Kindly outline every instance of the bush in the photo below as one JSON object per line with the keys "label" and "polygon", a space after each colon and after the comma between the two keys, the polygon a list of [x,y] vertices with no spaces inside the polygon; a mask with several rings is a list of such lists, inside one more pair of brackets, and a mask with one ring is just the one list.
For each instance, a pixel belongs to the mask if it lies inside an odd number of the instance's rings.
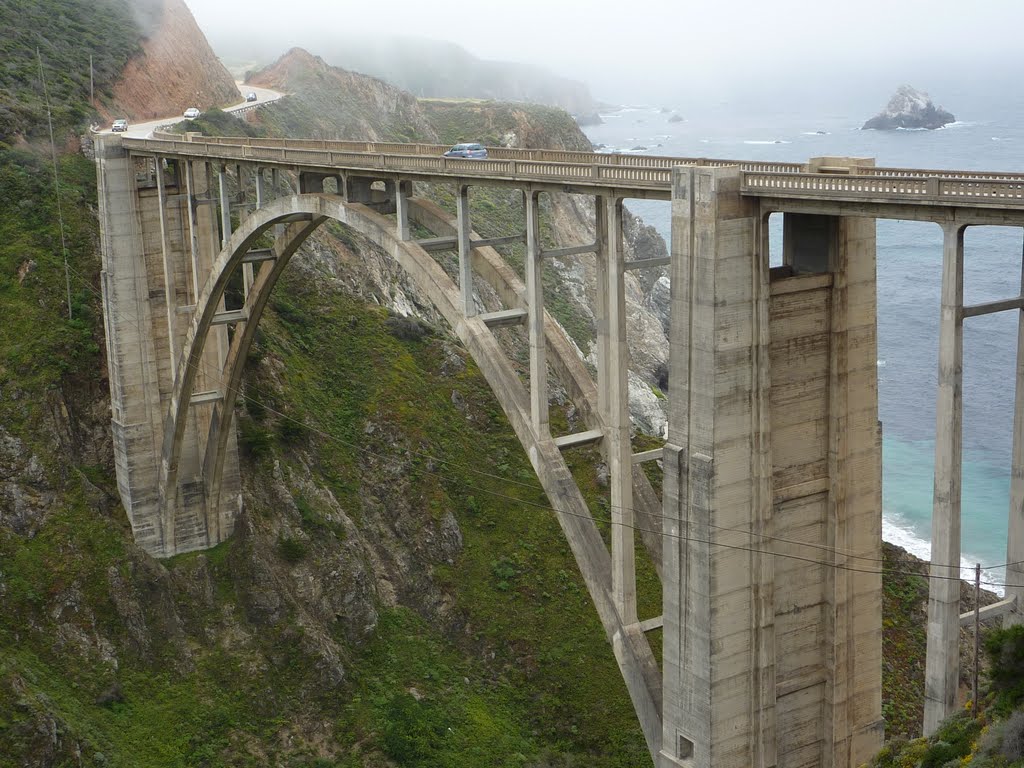
{"label": "bush", "polygon": [[1012,763],[1019,760],[1024,759],[1024,710],[1016,710],[1007,720],[1003,729],[1003,738],[1001,752],[1006,759]]}
{"label": "bush", "polygon": [[289,537],[284,537],[279,541],[278,550],[281,557],[288,563],[294,564],[300,561],[306,556],[307,548],[303,542]]}
{"label": "bush", "polygon": [[385,753],[400,764],[408,766],[425,765],[433,765],[432,759],[440,746],[440,741],[446,731],[446,725],[443,714],[437,706],[425,701],[419,701],[410,694],[402,692],[394,697],[387,708],[386,719],[383,735],[383,744]]}
{"label": "bush", "polygon": [[431,334],[431,329],[426,325],[415,318],[411,317],[393,316],[388,317],[385,322],[385,327],[390,334],[397,339],[405,341],[418,341]]}
{"label": "bush", "polygon": [[995,709],[998,713],[1006,714],[1019,707],[1024,701],[1024,625],[1017,625],[1006,628],[991,630],[984,639],[984,649],[989,661],[989,675],[992,691],[996,694]]}

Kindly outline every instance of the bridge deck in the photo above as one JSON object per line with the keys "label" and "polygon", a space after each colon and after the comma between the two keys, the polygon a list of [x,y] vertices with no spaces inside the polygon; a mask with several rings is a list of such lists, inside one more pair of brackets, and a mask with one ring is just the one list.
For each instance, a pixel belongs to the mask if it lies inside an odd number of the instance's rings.
{"label": "bridge deck", "polygon": [[441,145],[224,137],[194,137],[191,141],[164,133],[154,139],[122,139],[125,148],[138,153],[214,159],[320,171],[367,171],[378,177],[436,181],[459,179],[497,185],[520,185],[527,183],[558,190],[666,200],[671,198],[671,169],[677,166],[740,166],[742,195],[790,200],[839,201],[874,204],[871,215],[893,218],[904,217],[906,207],[943,207],[1024,211],[1024,174],[1007,172],[861,167],[854,168],[855,173],[812,172],[803,164],[564,151],[491,148],[487,159],[446,158]]}

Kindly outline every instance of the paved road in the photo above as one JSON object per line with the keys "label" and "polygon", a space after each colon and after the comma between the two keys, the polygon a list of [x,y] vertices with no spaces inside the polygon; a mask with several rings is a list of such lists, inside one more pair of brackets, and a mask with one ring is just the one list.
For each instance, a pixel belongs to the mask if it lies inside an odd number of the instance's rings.
{"label": "paved road", "polygon": [[[269,89],[255,87],[238,82],[239,95],[243,98],[239,103],[228,107],[224,107],[223,111],[231,113],[251,108],[255,105],[262,105],[275,101],[285,95]],[[121,134],[133,138],[149,138],[154,130],[162,126],[172,125],[185,120],[183,114],[140,123],[133,123],[129,121],[129,129]],[[255,93],[258,98],[253,102],[246,102],[243,97],[250,92]],[[98,132],[106,134],[111,132],[109,126]]]}

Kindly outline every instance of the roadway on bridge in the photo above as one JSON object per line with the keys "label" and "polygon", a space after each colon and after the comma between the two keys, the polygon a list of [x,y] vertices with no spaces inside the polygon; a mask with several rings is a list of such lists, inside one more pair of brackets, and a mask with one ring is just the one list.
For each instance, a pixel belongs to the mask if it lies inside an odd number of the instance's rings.
{"label": "roadway on bridge", "polygon": [[[229,113],[238,113],[276,101],[286,94],[269,89],[256,87],[240,82],[236,82],[242,100],[238,103],[227,107],[223,107],[222,111]],[[164,126],[173,125],[186,120],[183,114],[156,119],[141,123],[133,123],[129,120],[128,131],[122,132],[123,136],[134,138],[150,138],[154,130]],[[245,94],[255,93],[258,98],[254,101],[245,101]],[[110,134],[112,130],[108,127],[98,132],[104,134]]]}

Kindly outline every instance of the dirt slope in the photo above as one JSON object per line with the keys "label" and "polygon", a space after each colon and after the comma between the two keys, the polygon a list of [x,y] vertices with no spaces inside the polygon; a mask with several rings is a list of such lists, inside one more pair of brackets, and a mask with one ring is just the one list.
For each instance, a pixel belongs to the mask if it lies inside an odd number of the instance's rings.
{"label": "dirt slope", "polygon": [[143,53],[129,61],[115,90],[115,111],[135,120],[150,119],[179,113],[191,105],[202,109],[234,103],[239,100],[238,90],[231,76],[215,54],[183,0],[163,0],[163,6],[155,32],[142,42]]}

